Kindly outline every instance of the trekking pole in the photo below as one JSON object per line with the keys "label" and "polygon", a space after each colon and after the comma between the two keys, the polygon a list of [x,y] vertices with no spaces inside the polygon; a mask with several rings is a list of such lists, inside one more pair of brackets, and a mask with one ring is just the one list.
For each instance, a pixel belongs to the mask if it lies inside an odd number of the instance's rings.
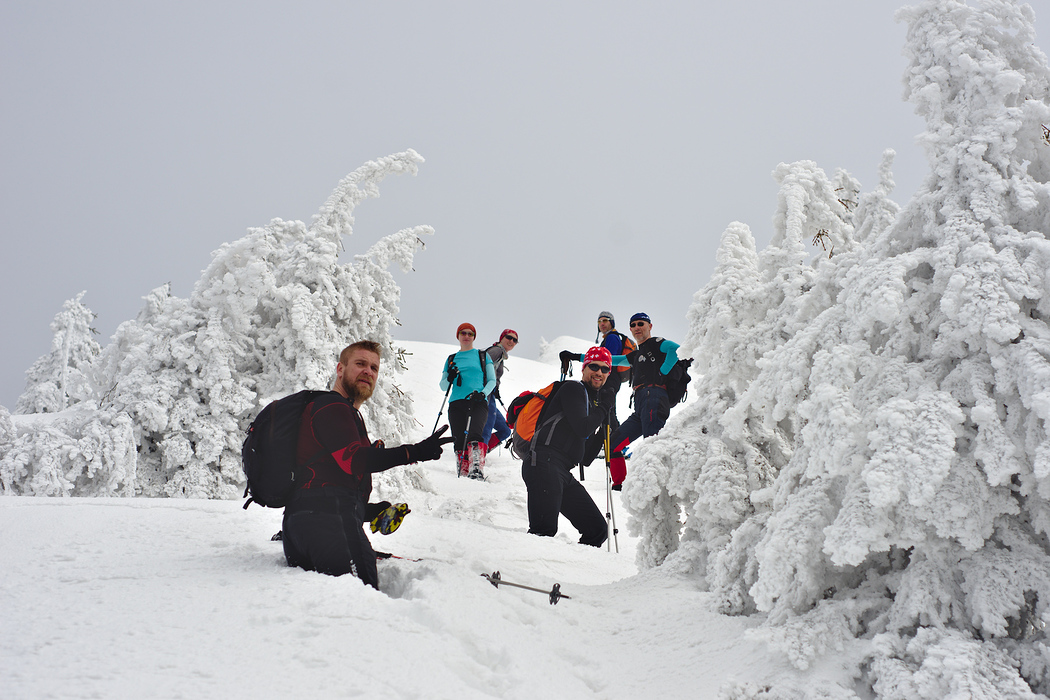
{"label": "trekking pole", "polygon": [[445,406],[452,387],[452,383],[450,381],[449,387],[446,391],[438,416],[433,429],[432,430],[432,434],[437,430],[438,422],[439,422]]}
{"label": "trekking pole", "polygon": [[[616,526],[613,503],[610,461],[611,463],[611,427],[607,421],[605,428],[605,440],[604,444],[606,468],[607,480],[607,526],[612,535],[612,539],[615,543],[617,553],[619,553],[617,533],[618,535],[618,530]],[[607,551],[611,549],[609,545],[609,540],[607,536]]]}

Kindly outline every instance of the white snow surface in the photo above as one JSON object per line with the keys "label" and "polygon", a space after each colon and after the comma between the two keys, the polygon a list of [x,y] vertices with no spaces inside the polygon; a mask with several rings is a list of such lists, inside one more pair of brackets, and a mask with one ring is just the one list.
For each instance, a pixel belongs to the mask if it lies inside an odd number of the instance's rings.
{"label": "white snow surface", "polygon": [[[526,493],[518,463],[502,448],[490,454],[484,482],[456,478],[452,453],[423,466],[430,483],[399,495],[413,510],[392,536],[371,535],[374,548],[419,560],[393,559],[379,562],[380,591],[368,588],[351,576],[331,577],[286,566],[280,543],[269,540],[280,527],[281,511],[253,506],[243,511],[239,501],[177,499],[0,497],[0,556],[4,562],[0,590],[0,698],[203,698],[335,697],[434,698],[686,698],[853,697],[850,674],[863,654],[860,648],[844,647],[802,673],[753,633],[764,616],[725,616],[715,612],[711,594],[699,591],[694,579],[655,569],[640,574],[635,563],[636,540],[627,534],[626,513],[614,493],[620,552],[581,546],[567,520],[555,539],[527,534]],[[397,382],[414,400],[417,440],[429,433],[442,403],[438,369],[453,345],[406,341],[409,369]],[[558,379],[557,366],[510,357],[503,380],[503,400]],[[481,575],[498,571],[507,580],[548,590],[557,582],[567,598],[551,606],[547,594],[489,584]],[[584,483],[601,508],[606,506],[606,482],[600,461],[586,471]],[[551,347],[588,346],[587,340],[557,338]],[[626,395],[621,396],[621,418],[626,417]]]}

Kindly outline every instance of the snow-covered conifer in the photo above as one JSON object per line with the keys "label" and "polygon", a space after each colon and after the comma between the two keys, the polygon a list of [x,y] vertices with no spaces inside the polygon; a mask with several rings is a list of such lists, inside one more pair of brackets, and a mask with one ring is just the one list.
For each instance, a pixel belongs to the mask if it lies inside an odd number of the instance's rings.
{"label": "snow-covered conifer", "polygon": [[[214,498],[238,497],[243,489],[240,451],[245,429],[265,403],[303,388],[330,388],[340,350],[354,340],[373,339],[383,347],[383,373],[366,410],[371,433],[393,446],[400,443],[412,420],[410,400],[396,385],[403,366],[388,329],[397,322],[400,290],[386,267],[395,262],[410,271],[414,254],[431,228],[424,226],[403,230],[384,238],[346,265],[339,262],[345,236],[352,234],[353,208],[366,198],[378,196],[378,183],[389,174],[415,173],[422,158],[411,150],[364,164],[340,182],[311,224],[277,219],[218,249],[188,299],[175,298],[167,284],[150,292],[138,317],[122,324],[91,367],[98,416],[53,424],[17,437],[23,442],[2,454],[6,490],[23,493],[76,495],[106,493],[95,478],[97,461],[84,440],[109,426],[113,453],[119,452],[128,434],[137,448],[137,464],[123,466],[121,479],[107,481],[109,493]],[[377,488],[391,494],[408,484],[427,486],[427,479],[416,466],[377,477]],[[26,468],[39,457],[38,468]]]}
{"label": "snow-covered conifer", "polygon": [[[661,434],[640,447],[624,496],[636,517],[632,527],[643,535],[639,557],[643,565],[661,564],[674,551],[671,564],[685,570],[711,571],[714,563],[708,559],[726,548],[752,550],[758,529],[739,530],[741,523],[759,510],[777,469],[788,462],[793,448],[793,422],[783,416],[771,421],[768,408],[787,387],[765,385],[760,393],[753,389],[755,380],[762,375],[765,359],[812,318],[833,304],[837,290],[817,283],[821,270],[836,269],[853,249],[852,209],[859,183],[842,171],[832,181],[812,162],[779,165],[774,174],[781,187],[772,243],[758,255],[749,227],[733,222],[723,235],[712,281],[696,294],[689,313],[691,329],[679,355],[693,355],[700,377],[691,392],[700,399],[671,419]],[[727,608],[740,613],[754,607],[743,593]],[[826,246],[811,256],[812,244]],[[679,529],[680,512],[686,517]]]}
{"label": "snow-covered conifer", "polygon": [[91,397],[92,390],[86,370],[102,350],[93,335],[98,333],[90,326],[96,316],[81,301],[86,292],[82,292],[75,297],[65,302],[62,309],[55,317],[50,326],[54,335],[50,352],[38,359],[26,373],[26,389],[16,403],[16,413],[23,414],[56,412]]}
{"label": "snow-covered conifer", "polygon": [[[1050,616],[1050,399],[1050,142],[1050,75],[1044,54],[1035,47],[1031,8],[1004,0],[987,0],[975,8],[957,0],[931,0],[900,15],[909,22],[907,94],[928,123],[923,139],[933,172],[900,214],[886,196],[892,184],[886,158],[875,193],[858,197],[850,218],[817,204],[800,208],[804,193],[816,192],[805,177],[782,178],[777,234],[758,262],[778,265],[780,302],[769,310],[773,320],[747,329],[768,346],[753,364],[737,363],[733,376],[699,381],[698,403],[688,407],[640,451],[624,494],[643,534],[642,563],[682,566],[686,558],[729,612],[767,611],[767,636],[803,668],[827,650],[829,640],[863,637],[873,640],[867,680],[880,697],[1026,697],[1050,691],[1050,661],[1043,629]],[[705,287],[690,313],[696,346],[716,356],[729,355],[733,334],[718,329],[719,292]],[[806,266],[797,242],[781,232],[812,232],[817,243],[831,236],[835,247]],[[746,458],[748,448],[762,457],[769,481],[756,480]],[[709,485],[740,499],[735,517]],[[681,529],[679,542],[668,542],[662,516]],[[942,661],[950,655],[967,659],[965,673]]]}
{"label": "snow-covered conifer", "polygon": [[135,432],[127,413],[100,411],[90,404],[79,404],[61,412],[26,416],[10,416],[0,407],[0,494],[40,496],[134,496],[137,459]]}

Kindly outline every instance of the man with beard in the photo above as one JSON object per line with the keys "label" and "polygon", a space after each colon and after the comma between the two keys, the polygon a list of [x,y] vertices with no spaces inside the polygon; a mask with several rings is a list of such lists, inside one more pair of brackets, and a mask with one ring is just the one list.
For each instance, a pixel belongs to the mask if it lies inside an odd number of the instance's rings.
{"label": "man with beard", "polygon": [[405,464],[441,458],[442,445],[452,441],[451,437],[442,437],[447,425],[420,443],[386,449],[381,442],[371,444],[359,409],[372,394],[378,377],[381,347],[373,341],[359,341],[348,346],[340,353],[333,390],[307,405],[301,420],[297,451],[296,472],[299,486],[285,509],[282,540],[288,565],[337,576],[352,572],[366,584],[378,588],[376,557],[362,526],[374,516],[367,502],[372,488],[372,474]]}
{"label": "man with beard", "polygon": [[533,442],[534,447],[523,461],[522,476],[527,488],[527,508],[530,533],[543,536],[557,535],[559,514],[564,515],[581,534],[579,543],[600,547],[608,537],[607,521],[586,490],[573,476],[572,469],[583,458],[585,441],[606,421],[614,395],[600,391],[612,369],[612,357],[607,349],[594,346],[585,354],[581,382],[566,381],[547,402],[539,417]]}
{"label": "man with beard", "polygon": [[[668,377],[678,360],[677,352],[679,345],[663,338],[651,336],[652,320],[646,313],[636,313],[631,317],[630,328],[637,344],[637,349],[624,355],[612,355],[612,364],[617,367],[630,366],[634,411],[619,427],[613,430],[610,441],[611,451],[609,466],[613,490],[621,491],[626,474],[626,463],[623,451],[629,443],[642,436],[649,437],[657,434],[663,427],[670,414],[670,405],[667,389]],[[564,367],[569,361],[582,359],[581,355],[563,350],[559,355]],[[585,466],[590,462],[584,461]]]}

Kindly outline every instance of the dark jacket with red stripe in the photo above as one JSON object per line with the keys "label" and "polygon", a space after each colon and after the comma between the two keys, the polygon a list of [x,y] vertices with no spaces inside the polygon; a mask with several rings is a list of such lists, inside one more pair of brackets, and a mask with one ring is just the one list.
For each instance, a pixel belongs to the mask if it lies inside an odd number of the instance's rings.
{"label": "dark jacket with red stripe", "polygon": [[297,454],[297,473],[303,475],[300,488],[309,489],[327,486],[338,486],[360,494],[366,501],[372,489],[371,474],[410,462],[407,448],[403,446],[389,449],[371,445],[362,416],[349,400],[333,390],[307,405],[301,420]]}

